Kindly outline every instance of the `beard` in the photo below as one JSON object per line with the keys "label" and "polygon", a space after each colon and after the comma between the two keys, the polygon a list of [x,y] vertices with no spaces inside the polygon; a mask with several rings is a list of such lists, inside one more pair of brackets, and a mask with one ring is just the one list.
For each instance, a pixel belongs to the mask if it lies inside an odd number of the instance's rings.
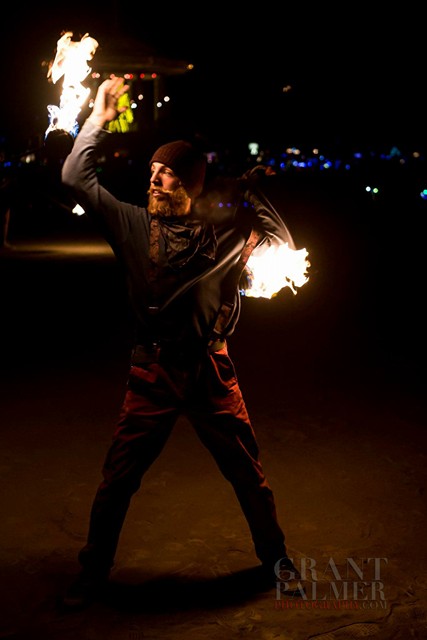
{"label": "beard", "polygon": [[151,215],[167,217],[188,215],[190,211],[191,200],[184,188],[185,187],[180,186],[174,192],[161,190],[163,196],[162,199],[154,198],[151,194],[151,188],[148,192],[149,197],[147,209]]}

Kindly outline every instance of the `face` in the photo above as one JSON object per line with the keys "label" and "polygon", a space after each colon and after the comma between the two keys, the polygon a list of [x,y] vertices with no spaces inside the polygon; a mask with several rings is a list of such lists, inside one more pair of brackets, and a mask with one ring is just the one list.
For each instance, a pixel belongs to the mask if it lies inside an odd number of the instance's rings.
{"label": "face", "polygon": [[174,216],[185,215],[189,213],[191,205],[191,200],[185,190],[176,174],[168,167],[162,163],[154,162],[151,166],[150,188],[148,192],[149,196],[148,210],[151,215]]}

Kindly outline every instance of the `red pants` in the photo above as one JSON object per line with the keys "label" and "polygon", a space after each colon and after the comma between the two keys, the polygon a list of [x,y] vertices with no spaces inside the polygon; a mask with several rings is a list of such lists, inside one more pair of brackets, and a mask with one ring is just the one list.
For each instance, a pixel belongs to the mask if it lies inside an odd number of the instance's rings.
{"label": "red pants", "polygon": [[257,555],[261,562],[270,562],[285,555],[284,535],[277,521],[274,499],[260,463],[258,447],[232,363],[226,346],[215,353],[206,353],[194,363],[183,366],[161,352],[143,354],[142,363],[131,366],[126,394],[115,433],[103,467],[103,478],[93,502],[87,543],[78,556],[83,565],[107,569],[112,566],[120,534],[132,495],[139,489],[143,476],[161,452],[180,414],[186,415],[202,442],[211,453],[223,475],[232,485],[249,526]]}

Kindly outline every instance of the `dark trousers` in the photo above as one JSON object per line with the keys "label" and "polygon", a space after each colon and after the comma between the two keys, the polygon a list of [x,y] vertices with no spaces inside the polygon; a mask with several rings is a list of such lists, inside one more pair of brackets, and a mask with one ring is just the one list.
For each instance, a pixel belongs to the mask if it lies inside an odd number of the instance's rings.
{"label": "dark trousers", "polygon": [[161,452],[180,414],[186,415],[203,443],[211,453],[223,475],[232,485],[249,526],[257,555],[261,562],[270,562],[286,555],[284,535],[278,523],[273,494],[262,469],[256,439],[237,380],[233,364],[225,346],[215,353],[205,353],[195,361],[186,362],[157,350],[148,352],[139,348],[136,364],[131,365],[126,394],[117,425],[103,468],[103,480],[99,486],[92,506],[87,543],[78,556],[83,567],[107,570],[112,566],[120,534],[132,495],[139,489],[143,476]]}

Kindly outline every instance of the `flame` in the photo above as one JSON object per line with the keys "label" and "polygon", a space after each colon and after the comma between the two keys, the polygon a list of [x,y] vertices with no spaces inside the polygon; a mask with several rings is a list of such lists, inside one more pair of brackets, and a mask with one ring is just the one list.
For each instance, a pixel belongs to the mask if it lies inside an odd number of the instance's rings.
{"label": "flame", "polygon": [[85,210],[78,204],[76,204],[72,210],[72,213],[79,216],[83,215],[85,212]]}
{"label": "flame", "polygon": [[55,105],[47,105],[50,118],[50,123],[45,135],[47,136],[51,131],[59,129],[64,130],[75,136],[78,130],[77,117],[90,92],[90,88],[84,87],[82,83],[91,71],[87,62],[93,58],[98,47],[98,42],[86,33],[79,42],[72,41],[73,32],[65,32],[57,42],[57,49],[55,58],[49,68],[47,76],[54,84],[63,76],[63,87],[59,107]]}
{"label": "flame", "polygon": [[246,276],[249,287],[242,292],[246,297],[258,297],[273,298],[282,288],[289,287],[295,295],[297,288],[302,287],[309,279],[307,273],[310,263],[307,258],[308,254],[306,249],[295,250],[288,247],[288,243],[277,246],[270,246],[260,255],[251,254],[246,265],[248,272]]}

